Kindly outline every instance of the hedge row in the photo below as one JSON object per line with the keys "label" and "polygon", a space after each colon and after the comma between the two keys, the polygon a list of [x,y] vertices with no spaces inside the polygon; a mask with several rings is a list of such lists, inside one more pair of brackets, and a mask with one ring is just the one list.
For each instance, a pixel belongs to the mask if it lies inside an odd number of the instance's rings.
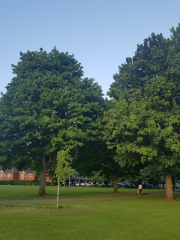
{"label": "hedge row", "polygon": [[0,185],[39,185],[39,181],[31,180],[1,180],[0,183]]}
{"label": "hedge row", "polygon": [[[35,185],[39,185],[40,183],[40,181],[34,180],[0,180],[0,185],[33,185],[31,186]],[[46,182],[46,186],[58,185],[57,184],[56,182]]]}

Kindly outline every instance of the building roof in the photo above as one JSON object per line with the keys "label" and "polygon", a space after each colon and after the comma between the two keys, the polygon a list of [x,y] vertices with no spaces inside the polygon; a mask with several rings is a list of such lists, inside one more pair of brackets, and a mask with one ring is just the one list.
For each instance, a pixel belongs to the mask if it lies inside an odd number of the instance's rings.
{"label": "building roof", "polygon": [[25,170],[23,171],[27,174],[28,173],[34,173],[34,171],[32,170]]}
{"label": "building roof", "polygon": [[19,171],[17,169],[13,168],[11,169],[7,169],[6,168],[5,173],[18,173],[19,175]]}
{"label": "building roof", "polygon": [[90,180],[88,178],[82,177],[71,177],[72,180]]}
{"label": "building roof", "polygon": [[[18,171],[17,169],[13,168],[11,169],[7,169],[3,172],[6,173],[18,173],[19,174],[21,172],[25,172],[26,174],[29,173],[34,173],[34,171],[29,169],[30,170],[26,170]],[[1,169],[1,171],[2,171],[2,170]]]}

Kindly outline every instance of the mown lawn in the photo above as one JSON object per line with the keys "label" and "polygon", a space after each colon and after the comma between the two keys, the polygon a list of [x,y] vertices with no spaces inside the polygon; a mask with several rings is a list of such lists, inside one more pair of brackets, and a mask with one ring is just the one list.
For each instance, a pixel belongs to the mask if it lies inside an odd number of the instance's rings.
{"label": "mown lawn", "polygon": [[[12,199],[38,199],[37,195],[39,187],[40,186],[31,186],[11,185],[0,185],[0,200],[5,199],[11,200]],[[113,192],[113,188],[93,187],[60,187],[60,198],[64,198],[83,197],[90,197],[97,196],[95,197],[102,196],[110,196],[114,195]],[[47,194],[50,195],[46,198],[56,198],[57,192],[57,187],[55,186],[47,186],[46,188]],[[118,189],[119,193],[119,195],[124,194],[137,194],[137,189],[130,189],[126,188],[128,189]],[[147,189],[145,189],[144,191],[145,195],[146,193],[159,192],[165,192],[165,190]]]}
{"label": "mown lawn", "polygon": [[31,240],[60,240],[118,240],[179,240],[179,228],[180,216],[179,211],[180,205],[180,201],[168,202],[164,201],[162,196],[149,196],[145,197],[137,196],[137,198],[129,198],[102,200],[95,200],[60,202],[58,211],[56,208],[56,202],[26,203],[0,204],[0,215],[1,219],[0,228],[0,239],[13,240],[18,240],[22,239]]}

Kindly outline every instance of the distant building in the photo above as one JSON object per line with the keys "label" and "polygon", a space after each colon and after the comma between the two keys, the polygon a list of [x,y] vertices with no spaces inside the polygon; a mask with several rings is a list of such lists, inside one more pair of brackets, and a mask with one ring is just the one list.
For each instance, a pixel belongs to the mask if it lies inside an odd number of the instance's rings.
{"label": "distant building", "polygon": [[35,180],[35,176],[34,171],[30,170],[25,170],[20,172],[19,173],[19,180]]}
{"label": "distant building", "polygon": [[0,180],[19,180],[19,171],[17,169],[13,168],[12,169],[8,169],[3,172],[2,169],[0,172],[1,176]]}
{"label": "distant building", "polygon": [[90,180],[88,178],[80,176],[78,175],[80,174],[76,173],[75,176],[71,177],[70,180],[72,184],[78,184],[85,183],[89,183]]}
{"label": "distant building", "polygon": [[8,169],[4,171],[2,170],[0,170],[0,180],[35,180],[35,176],[34,171],[30,170],[26,170],[19,172],[17,169],[13,168],[12,169]]}
{"label": "distant building", "polygon": [[[13,168],[12,169],[8,169],[4,171],[2,170],[0,170],[0,180],[35,180],[35,175],[34,171],[30,170],[24,170],[19,172],[17,169]],[[85,177],[79,176],[78,172],[77,174],[76,172],[75,176],[74,176],[70,178],[71,184],[77,184],[81,185],[81,183],[89,183],[89,179]],[[47,175],[46,180],[46,182],[52,182],[52,181],[49,175]]]}
{"label": "distant building", "polygon": [[3,180],[4,172],[3,170],[0,170],[0,180]]}

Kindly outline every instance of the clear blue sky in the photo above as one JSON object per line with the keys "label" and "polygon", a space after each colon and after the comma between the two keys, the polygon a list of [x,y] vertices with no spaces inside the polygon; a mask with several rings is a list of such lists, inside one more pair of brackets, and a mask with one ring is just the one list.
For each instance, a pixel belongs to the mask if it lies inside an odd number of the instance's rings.
{"label": "clear blue sky", "polygon": [[166,37],[170,37],[170,27],[176,27],[180,21],[180,0],[153,0],[149,1],[145,0],[28,0],[0,0],[0,92],[5,93],[7,84],[10,82],[13,76],[12,71],[11,64],[16,64],[19,60],[19,52],[34,51],[38,51],[41,47],[48,52],[55,46],[61,52],[69,52],[69,54],[74,54],[76,59],[81,63],[84,69],[84,76],[95,79],[102,88],[105,94],[108,90],[113,80],[113,74],[118,72],[118,66],[125,62],[126,57],[133,57],[137,44],[143,43],[143,40],[149,36],[152,32],[161,33]]}

